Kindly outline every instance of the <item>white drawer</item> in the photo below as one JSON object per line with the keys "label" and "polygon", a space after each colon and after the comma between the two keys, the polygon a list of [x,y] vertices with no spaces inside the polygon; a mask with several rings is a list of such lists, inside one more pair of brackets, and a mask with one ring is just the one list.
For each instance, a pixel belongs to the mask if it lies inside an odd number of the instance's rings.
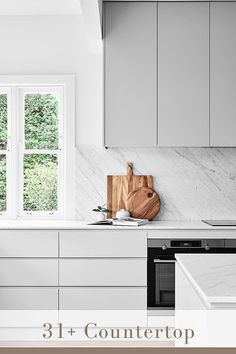
{"label": "white drawer", "polygon": [[58,290],[50,288],[0,288],[0,310],[58,310]]}
{"label": "white drawer", "polygon": [[143,287],[138,288],[132,287],[111,287],[113,288],[105,287],[82,287],[78,288],[60,288],[59,292],[59,296],[60,310],[145,310],[147,307],[147,288]]}
{"label": "white drawer", "polygon": [[119,230],[115,231],[103,230],[98,230],[94,231],[88,230],[79,230],[77,231],[64,231],[60,232],[60,256],[63,257],[146,257],[147,251],[147,247],[146,232],[138,230],[139,231]]}
{"label": "white drawer", "polygon": [[34,231],[30,230],[24,231],[21,230],[17,231],[10,231],[0,231],[0,257],[58,257],[58,233],[55,231]]}
{"label": "white drawer", "polygon": [[236,240],[236,230],[216,230],[211,229],[207,230],[199,229],[182,230],[172,229],[170,230],[148,230],[148,239],[154,238],[165,239],[192,239],[196,238],[197,239],[220,239],[235,238]]}
{"label": "white drawer", "polygon": [[55,259],[0,259],[0,286],[57,286],[58,282],[58,261]]}
{"label": "white drawer", "polygon": [[134,259],[129,259],[61,259],[59,265],[59,282],[60,286],[146,286],[146,267],[147,263],[146,259]]}

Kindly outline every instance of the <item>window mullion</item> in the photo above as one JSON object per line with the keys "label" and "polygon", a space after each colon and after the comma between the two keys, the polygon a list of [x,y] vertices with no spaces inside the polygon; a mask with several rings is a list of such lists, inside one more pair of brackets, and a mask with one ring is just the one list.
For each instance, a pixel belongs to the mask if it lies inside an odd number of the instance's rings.
{"label": "window mullion", "polygon": [[22,92],[20,87],[16,87],[17,105],[16,103],[17,109],[17,143],[18,157],[17,155],[18,161],[18,175],[17,173],[18,179],[17,183],[18,189],[18,204],[17,202],[18,211],[17,209],[18,217],[22,216],[23,208],[23,192],[24,180],[23,171],[24,149],[24,104]]}
{"label": "window mullion", "polygon": [[8,210],[7,215],[11,218],[17,218],[17,196],[18,192],[16,171],[18,170],[17,151],[17,119],[16,114],[17,110],[16,105],[16,97],[14,88],[9,88],[8,91],[8,134],[7,157],[7,202]]}
{"label": "window mullion", "polygon": [[24,149],[24,153],[31,154],[58,154],[58,150],[54,149],[56,150],[46,149]]}

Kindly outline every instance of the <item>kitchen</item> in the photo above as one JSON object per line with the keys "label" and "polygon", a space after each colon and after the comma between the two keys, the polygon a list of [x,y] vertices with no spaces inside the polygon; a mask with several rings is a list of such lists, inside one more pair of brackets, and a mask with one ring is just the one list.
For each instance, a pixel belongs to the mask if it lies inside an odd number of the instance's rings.
{"label": "kitchen", "polygon": [[[16,217],[0,221],[0,265],[0,310],[144,310],[159,311],[162,307],[173,310],[174,305],[182,307],[185,301],[175,303],[181,284],[175,284],[174,261],[176,257],[182,273],[194,272],[185,253],[191,253],[193,263],[204,263],[204,256],[235,254],[236,226],[231,224],[209,225],[201,220],[235,220],[236,205],[235,104],[235,66],[236,6],[234,2],[194,2],[104,1],[101,12],[101,2],[94,1],[95,18],[86,7],[86,1],[80,0],[81,9],[75,13],[71,10],[64,13],[54,12],[37,14],[8,10],[1,17],[0,29],[9,35],[2,39],[2,55],[0,59],[1,85],[21,87],[27,84],[9,81],[7,76],[35,75],[41,77],[40,85],[44,84],[45,74],[69,76],[77,89],[70,91],[77,109],[69,114],[74,117],[76,129],[71,125],[67,139],[70,156],[64,201],[69,210],[59,217]],[[152,188],[160,196],[161,206],[153,221],[137,228],[87,225],[96,219],[92,210],[98,204],[107,203],[107,176],[126,175],[126,161],[133,161],[133,175],[153,176]],[[166,288],[153,291],[149,302],[149,287],[157,289],[155,274],[167,275]],[[234,293],[219,290],[219,296],[233,306]],[[159,259],[170,263],[155,262],[157,247],[160,254]],[[155,266],[154,270],[149,270],[150,259]],[[199,252],[202,260],[193,258]],[[102,38],[101,17],[103,17],[103,34]],[[66,85],[65,78],[58,83]],[[18,194],[13,182],[12,189]]]}

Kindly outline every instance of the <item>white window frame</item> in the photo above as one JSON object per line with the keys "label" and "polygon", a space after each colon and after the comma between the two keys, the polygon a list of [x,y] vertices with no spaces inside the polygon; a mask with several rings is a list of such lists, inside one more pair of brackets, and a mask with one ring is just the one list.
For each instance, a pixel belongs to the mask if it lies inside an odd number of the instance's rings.
{"label": "white window frame", "polygon": [[[11,219],[30,219],[34,218],[53,219],[75,219],[75,75],[29,75],[25,76],[0,76],[0,93],[8,93],[8,142],[6,154],[7,156],[7,211],[0,213],[0,218]],[[43,93],[56,91],[60,97],[60,106],[59,117],[64,119],[59,119],[59,148],[56,152],[58,156],[58,167],[61,172],[58,176],[58,211],[54,212],[31,212],[23,211],[23,158],[24,152],[31,153],[37,152],[46,153],[46,149],[40,150],[26,150],[24,146],[24,102],[23,98],[26,93],[43,92]],[[53,150],[48,150],[49,153],[53,153]]]}

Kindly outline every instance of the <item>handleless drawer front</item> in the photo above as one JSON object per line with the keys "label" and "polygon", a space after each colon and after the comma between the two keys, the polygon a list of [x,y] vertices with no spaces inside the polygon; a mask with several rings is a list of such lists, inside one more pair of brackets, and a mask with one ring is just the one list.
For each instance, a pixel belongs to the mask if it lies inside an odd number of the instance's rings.
{"label": "handleless drawer front", "polygon": [[87,287],[89,288],[84,287],[82,288],[61,288],[59,292],[59,296],[60,310],[142,310],[146,309],[147,298],[147,290],[145,287],[141,288],[129,287],[111,287],[113,288],[105,287]]}
{"label": "handleless drawer front", "polygon": [[46,259],[43,260],[39,259],[0,259],[0,286],[57,286],[58,282],[58,261],[53,259],[54,260]]}
{"label": "handleless drawer front", "polygon": [[58,290],[50,288],[0,288],[0,310],[58,310]]}
{"label": "handleless drawer front", "polygon": [[59,265],[59,285],[62,286],[146,286],[146,259],[61,259]]}
{"label": "handleless drawer front", "polygon": [[16,231],[0,231],[0,257],[58,257],[58,233],[55,231],[35,231],[31,230],[23,231],[18,230]]}
{"label": "handleless drawer front", "polygon": [[92,231],[88,230],[80,230],[78,231],[65,231],[60,233],[60,256],[63,257],[146,257],[147,250],[146,235],[146,231],[140,231],[118,230],[117,231],[101,230]]}

